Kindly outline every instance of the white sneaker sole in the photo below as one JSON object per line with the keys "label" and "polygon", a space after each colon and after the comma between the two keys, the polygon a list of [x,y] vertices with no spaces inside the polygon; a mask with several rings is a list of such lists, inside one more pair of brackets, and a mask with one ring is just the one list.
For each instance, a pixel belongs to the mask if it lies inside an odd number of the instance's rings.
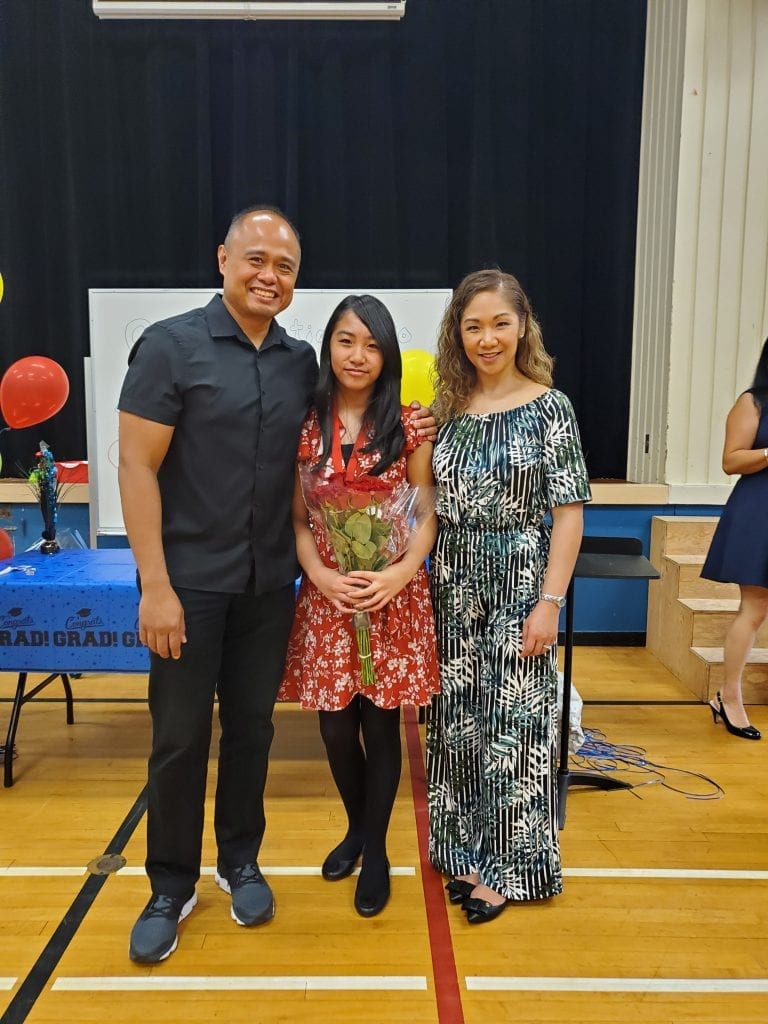
{"label": "white sneaker sole", "polygon": [[[236,914],[232,903],[230,906],[230,911],[233,921],[237,924],[244,927],[251,927],[255,925],[265,923],[275,917],[275,902],[273,896],[271,912],[268,917],[262,918],[249,924],[241,920]],[[226,893],[231,896],[231,888],[227,880],[219,874],[217,869],[214,876],[216,884]]]}

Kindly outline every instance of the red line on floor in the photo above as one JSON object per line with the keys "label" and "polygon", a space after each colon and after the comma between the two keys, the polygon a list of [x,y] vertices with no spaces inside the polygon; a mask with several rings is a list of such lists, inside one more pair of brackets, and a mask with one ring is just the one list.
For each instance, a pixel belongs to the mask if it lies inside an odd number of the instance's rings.
{"label": "red line on floor", "polygon": [[464,1017],[442,877],[430,864],[428,858],[428,815],[425,772],[416,710],[411,706],[403,707],[404,720],[424,897],[425,901],[439,1024],[464,1024]]}

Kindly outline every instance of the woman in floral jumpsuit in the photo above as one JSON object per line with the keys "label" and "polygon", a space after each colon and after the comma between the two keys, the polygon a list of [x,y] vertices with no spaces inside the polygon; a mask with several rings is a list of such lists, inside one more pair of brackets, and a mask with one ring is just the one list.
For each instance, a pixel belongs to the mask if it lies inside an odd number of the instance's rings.
{"label": "woman in floral jumpsuit", "polygon": [[439,338],[436,413],[441,426],[432,461],[439,492],[438,538],[431,569],[442,691],[434,701],[426,729],[431,863],[451,877],[446,887],[452,902],[461,903],[471,924],[495,919],[510,902],[550,897],[562,891],[556,808],[556,646],[559,612],[574,566],[582,536],[582,503],[591,496],[572,406],[565,395],[551,388],[552,367],[527,298],[515,278],[499,271],[482,271],[468,276],[459,286],[446,313]]}

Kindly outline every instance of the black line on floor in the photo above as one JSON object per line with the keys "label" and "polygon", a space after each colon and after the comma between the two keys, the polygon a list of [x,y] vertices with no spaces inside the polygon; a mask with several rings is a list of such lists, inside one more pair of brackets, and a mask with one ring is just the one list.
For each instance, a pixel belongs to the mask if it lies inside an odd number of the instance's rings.
{"label": "black line on floor", "polygon": [[[47,944],[32,967],[0,1019],[0,1024],[23,1024],[46,985],[109,876],[105,875],[91,875],[85,882]],[[105,854],[121,853],[131,837],[146,810],[147,802],[145,786],[105,850]]]}

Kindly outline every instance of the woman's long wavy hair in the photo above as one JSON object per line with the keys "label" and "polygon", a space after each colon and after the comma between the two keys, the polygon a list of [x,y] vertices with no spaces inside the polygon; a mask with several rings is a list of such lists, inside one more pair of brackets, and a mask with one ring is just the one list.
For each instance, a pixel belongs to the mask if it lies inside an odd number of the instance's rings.
{"label": "woman's long wavy hair", "polygon": [[437,420],[441,423],[461,413],[466,407],[477,380],[476,371],[466,355],[461,336],[461,321],[467,306],[476,295],[483,292],[498,292],[507,300],[525,328],[523,336],[518,343],[515,359],[517,369],[531,380],[546,386],[552,386],[553,359],[545,350],[540,327],[532,311],[530,303],[517,278],[494,268],[471,273],[463,279],[456,289],[443,317],[438,338],[438,349],[434,372],[434,379],[436,396],[433,408]]}
{"label": "woman's long wavy hair", "polygon": [[768,338],[766,338],[763,345],[756,369],[754,378],[752,384],[747,390],[753,397],[756,403],[763,411],[768,403]]}
{"label": "woman's long wavy hair", "polygon": [[323,456],[313,468],[316,472],[327,463],[331,453],[333,425],[332,419],[338,383],[332,371],[330,352],[331,338],[339,320],[346,312],[353,312],[367,328],[379,347],[383,360],[381,373],[375,384],[363,420],[371,435],[371,441],[362,451],[367,454],[378,450],[381,458],[369,474],[377,477],[401,455],[405,442],[405,434],[402,426],[400,396],[402,372],[402,361],[394,322],[386,306],[376,297],[364,294],[346,296],[334,310],[324,331],[319,360],[320,369],[314,404],[322,435]]}

